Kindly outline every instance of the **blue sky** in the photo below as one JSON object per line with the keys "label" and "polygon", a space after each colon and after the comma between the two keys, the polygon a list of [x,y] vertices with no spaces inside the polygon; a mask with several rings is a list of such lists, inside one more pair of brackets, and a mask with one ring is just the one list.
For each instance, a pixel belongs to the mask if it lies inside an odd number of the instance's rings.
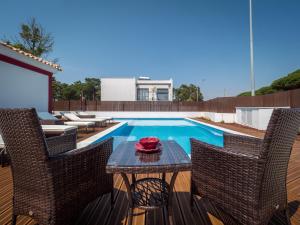
{"label": "blue sky", "polygon": [[[10,0],[1,3],[2,11],[0,15],[0,38],[7,37],[13,37],[17,34],[21,22],[27,21],[31,17],[35,17],[55,38],[54,52],[48,57],[58,59],[64,70],[56,76],[58,80],[69,83],[78,80],[82,80],[86,77],[116,76],[116,77],[149,75],[152,79],[160,79],[173,78],[175,86],[185,83],[193,83],[200,86],[206,99],[224,95],[224,88],[228,96],[235,95],[250,88],[249,67],[249,25],[248,0],[175,0],[171,1],[157,0],[143,0],[77,1],[61,0],[43,1],[29,0],[25,2]],[[300,20],[299,16],[300,0],[253,0],[254,60],[256,83],[257,87],[267,85],[274,79],[300,68]]]}

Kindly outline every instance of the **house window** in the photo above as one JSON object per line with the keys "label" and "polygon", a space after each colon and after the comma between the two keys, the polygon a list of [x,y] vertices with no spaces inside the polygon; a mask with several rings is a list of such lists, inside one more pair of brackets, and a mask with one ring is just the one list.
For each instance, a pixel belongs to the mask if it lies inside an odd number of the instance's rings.
{"label": "house window", "polygon": [[138,88],[137,91],[137,100],[140,101],[148,101],[149,99],[149,89],[147,88]]}
{"label": "house window", "polygon": [[157,100],[160,101],[168,101],[169,99],[169,90],[167,89],[157,89]]}

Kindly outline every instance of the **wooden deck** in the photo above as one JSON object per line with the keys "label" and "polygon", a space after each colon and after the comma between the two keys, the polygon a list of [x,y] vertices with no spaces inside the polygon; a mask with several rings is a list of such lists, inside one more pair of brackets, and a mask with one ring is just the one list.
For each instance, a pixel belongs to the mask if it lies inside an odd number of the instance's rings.
{"label": "wooden deck", "polygon": [[87,133],[86,130],[84,128],[79,130],[79,132],[77,134],[77,142],[79,142],[92,136],[113,126],[117,124],[118,123],[108,123],[107,126],[103,127],[96,127],[93,129],[89,128]]}
{"label": "wooden deck", "polygon": [[[219,219],[225,216],[215,209],[207,202],[202,199],[197,199],[196,204],[196,210],[192,213],[189,206],[189,196],[190,172],[179,173],[175,186],[174,204],[174,219],[176,225],[188,225],[199,224],[216,225],[223,224]],[[115,207],[111,209],[110,205],[109,196],[102,196],[86,207],[78,219],[78,224],[89,225],[102,225],[127,224],[127,202],[125,188],[124,184],[120,176],[116,175],[114,178],[115,196]],[[288,199],[292,223],[294,225],[300,225],[300,211],[299,207],[300,203],[300,136],[298,136],[293,148],[292,154],[289,166],[287,183],[288,189]],[[0,225],[10,224],[12,207],[11,201],[12,193],[12,180],[10,167],[0,168]],[[153,224],[158,225],[165,224],[166,216],[166,212],[159,210],[145,214],[141,211],[135,210],[140,215],[134,216],[133,225]],[[260,137],[264,134],[255,130],[235,125],[221,124],[216,124],[221,126]],[[19,216],[17,224],[24,225],[32,225],[37,223],[28,217]],[[275,216],[270,223],[273,225],[285,224],[282,215],[280,214]]]}

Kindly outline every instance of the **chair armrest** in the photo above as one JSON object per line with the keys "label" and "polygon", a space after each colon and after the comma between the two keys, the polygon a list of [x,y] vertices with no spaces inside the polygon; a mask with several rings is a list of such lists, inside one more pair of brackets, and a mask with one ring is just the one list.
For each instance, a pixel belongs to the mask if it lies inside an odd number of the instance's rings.
{"label": "chair armrest", "polygon": [[68,151],[76,149],[77,134],[76,132],[74,133],[68,134],[60,136],[57,136],[46,138],[46,144],[47,142],[49,156],[53,156],[59,154],[64,153]]}
{"label": "chair armrest", "polygon": [[259,188],[263,173],[264,163],[265,159],[252,155],[248,155],[243,153],[230,151],[230,150],[207,144],[191,138],[192,154],[191,152],[192,168],[192,190],[203,196],[207,197],[216,203],[222,205],[226,209],[225,211],[229,212],[233,209],[244,207],[251,207],[258,202],[259,196]]}
{"label": "chair armrest", "polygon": [[224,133],[223,135],[224,139],[224,148],[228,149],[229,151],[246,154],[249,155],[260,156],[261,151],[263,142],[263,140],[255,137],[246,136],[233,134],[228,133]]}
{"label": "chair armrest", "polygon": [[51,169],[54,181],[58,192],[62,192],[59,194],[66,195],[65,191],[68,190],[68,193],[76,192],[81,191],[89,195],[94,193],[92,192],[98,193],[99,191],[102,193],[111,191],[113,187],[113,174],[106,174],[106,166],[108,159],[112,152],[113,139],[111,138],[99,143],[90,145],[86,147],[67,152],[56,156],[50,157],[49,162],[49,166]]}
{"label": "chair armrest", "polygon": [[96,116],[94,115],[81,115],[77,114],[78,117],[83,119],[86,118],[96,118]]}

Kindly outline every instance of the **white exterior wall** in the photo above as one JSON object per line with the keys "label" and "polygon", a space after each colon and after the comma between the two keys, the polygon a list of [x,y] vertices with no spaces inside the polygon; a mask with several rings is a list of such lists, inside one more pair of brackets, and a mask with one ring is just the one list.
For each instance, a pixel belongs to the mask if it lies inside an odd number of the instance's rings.
{"label": "white exterior wall", "polygon": [[199,117],[202,117],[206,119],[210,120],[214,122],[219,122],[230,123],[234,123],[235,121],[236,114],[234,113],[223,113],[207,112],[201,112],[201,116]]}
{"label": "white exterior wall", "polygon": [[135,78],[102,78],[101,81],[101,100],[104,101],[135,101],[136,99],[136,82]]}
{"label": "white exterior wall", "polygon": [[156,90],[159,88],[164,88],[169,90],[168,100],[171,101],[173,100],[173,83],[172,79],[168,80],[141,80],[134,78],[101,78],[101,101],[137,101],[137,88],[149,88],[149,101],[156,101],[157,97]]}
{"label": "white exterior wall", "polygon": [[44,75],[10,64],[0,61],[0,108],[17,108],[24,107],[26,108],[31,107],[35,107],[39,111],[48,111],[48,76]]}
{"label": "white exterior wall", "polygon": [[[49,77],[46,75],[9,63],[0,60],[0,108],[8,108],[33,107],[40,111],[48,111],[49,96]],[[49,72],[49,75],[56,73],[57,71],[56,69],[50,66],[10,49],[7,47],[0,44],[0,54],[4,55],[8,57],[23,63],[30,65],[43,70]]]}
{"label": "white exterior wall", "polygon": [[[246,126],[254,128],[260,130],[266,130],[273,111],[276,108],[272,107],[236,107],[236,123]],[[287,107],[280,107],[283,108],[289,108]]]}

